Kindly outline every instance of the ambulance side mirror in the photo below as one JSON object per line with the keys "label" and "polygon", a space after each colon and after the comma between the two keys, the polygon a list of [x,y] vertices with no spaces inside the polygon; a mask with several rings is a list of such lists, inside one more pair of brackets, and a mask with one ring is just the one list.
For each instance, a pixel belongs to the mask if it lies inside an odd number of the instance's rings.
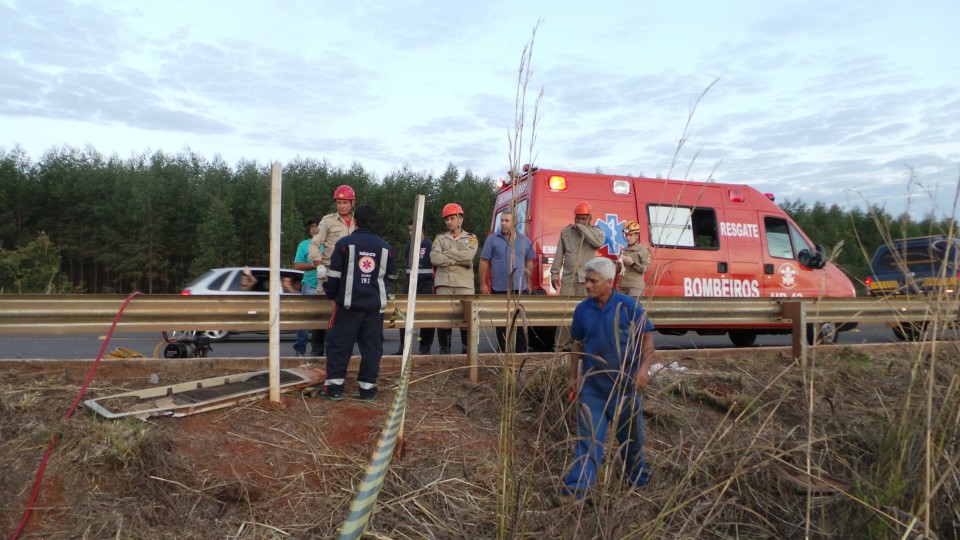
{"label": "ambulance side mirror", "polygon": [[808,249],[802,249],[797,254],[797,261],[802,265],[808,268],[815,269],[819,269],[824,267],[826,263],[824,252],[824,247],[821,245],[817,245],[817,251],[813,253]]}
{"label": "ambulance side mirror", "polygon": [[816,244],[817,256],[817,264],[816,268],[820,269],[821,268],[825,267],[826,263],[826,252],[825,247],[821,244]]}

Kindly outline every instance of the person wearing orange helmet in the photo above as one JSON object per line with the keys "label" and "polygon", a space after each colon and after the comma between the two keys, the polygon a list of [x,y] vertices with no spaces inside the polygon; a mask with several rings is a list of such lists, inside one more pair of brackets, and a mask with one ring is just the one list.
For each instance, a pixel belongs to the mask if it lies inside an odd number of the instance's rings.
{"label": "person wearing orange helmet", "polygon": [[[592,205],[586,201],[579,201],[575,207],[574,212],[575,221],[561,230],[551,269],[551,286],[563,296],[586,297],[586,290],[584,285],[586,278],[585,263],[596,256],[596,250],[604,244],[605,236],[602,229],[593,224]],[[558,349],[568,349],[570,340],[568,327],[560,327],[557,343]]]}
{"label": "person wearing orange helmet", "polygon": [[[464,211],[461,206],[455,203],[449,203],[442,209],[442,216],[448,231],[435,237],[430,254],[431,262],[437,269],[434,277],[435,295],[471,295],[475,293],[473,261],[477,254],[479,243],[476,236],[463,230]],[[440,354],[451,354],[452,330],[440,328],[437,332]],[[461,349],[464,355],[467,351],[468,339],[466,328],[460,328],[461,342]]]}
{"label": "person wearing orange helmet", "polygon": [[620,256],[617,262],[617,271],[619,275],[618,290],[634,298],[638,298],[643,294],[645,287],[645,274],[650,266],[650,251],[639,242],[641,227],[637,221],[630,221],[625,224],[622,231],[627,243],[626,247],[621,248]]}
{"label": "person wearing orange helmet", "polygon": [[[335,189],[333,197],[336,205],[336,212],[328,214],[321,218],[314,235],[309,245],[307,258],[313,263],[317,271],[317,294],[323,294],[323,285],[326,279],[334,247],[338,240],[356,231],[356,224],[352,214],[356,203],[356,197],[353,188],[347,185],[341,185]],[[325,336],[325,330],[315,330],[316,339],[313,347],[323,356]]]}

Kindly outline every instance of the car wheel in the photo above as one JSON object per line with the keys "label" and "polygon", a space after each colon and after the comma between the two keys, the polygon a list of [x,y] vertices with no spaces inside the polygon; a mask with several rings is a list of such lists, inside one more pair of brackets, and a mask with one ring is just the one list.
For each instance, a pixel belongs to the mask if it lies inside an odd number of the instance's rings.
{"label": "car wheel", "polygon": [[810,323],[807,328],[807,341],[809,345],[820,344],[831,345],[835,345],[838,341],[839,332],[836,325],[830,322],[826,322],[817,327]]}
{"label": "car wheel", "polygon": [[738,330],[728,332],[729,338],[735,347],[750,347],[756,342],[757,336],[757,332]]}
{"label": "car wheel", "polygon": [[204,331],[203,335],[209,338],[213,342],[219,342],[227,340],[230,334],[230,331]]}

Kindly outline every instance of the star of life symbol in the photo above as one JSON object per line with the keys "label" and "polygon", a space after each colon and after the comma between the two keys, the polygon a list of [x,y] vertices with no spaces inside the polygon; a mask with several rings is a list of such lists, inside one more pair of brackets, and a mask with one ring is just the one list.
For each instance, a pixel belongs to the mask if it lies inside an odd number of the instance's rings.
{"label": "star of life symbol", "polygon": [[376,264],[374,258],[369,256],[362,256],[359,261],[359,265],[361,272],[367,274],[371,273],[374,269]]}
{"label": "star of life symbol", "polygon": [[781,278],[781,285],[785,288],[792,288],[796,286],[796,278],[798,271],[792,264],[788,263],[782,265],[779,271]]}
{"label": "star of life symbol", "polygon": [[604,233],[606,246],[609,254],[618,254],[622,246],[626,245],[626,240],[622,232],[622,228],[626,221],[620,221],[618,214],[607,214],[605,220],[597,220],[596,224]]}

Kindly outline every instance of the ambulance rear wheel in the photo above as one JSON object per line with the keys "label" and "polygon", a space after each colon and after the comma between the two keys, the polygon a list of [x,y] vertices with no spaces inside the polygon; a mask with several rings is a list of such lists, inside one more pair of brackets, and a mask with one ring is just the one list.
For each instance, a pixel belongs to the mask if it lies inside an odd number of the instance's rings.
{"label": "ambulance rear wheel", "polygon": [[809,345],[821,344],[830,345],[837,344],[839,333],[837,326],[833,323],[827,322],[819,325],[807,324],[807,341]]}
{"label": "ambulance rear wheel", "polygon": [[757,333],[752,331],[738,330],[731,330],[728,334],[729,337],[734,346],[739,347],[751,347],[756,341],[757,337]]}

